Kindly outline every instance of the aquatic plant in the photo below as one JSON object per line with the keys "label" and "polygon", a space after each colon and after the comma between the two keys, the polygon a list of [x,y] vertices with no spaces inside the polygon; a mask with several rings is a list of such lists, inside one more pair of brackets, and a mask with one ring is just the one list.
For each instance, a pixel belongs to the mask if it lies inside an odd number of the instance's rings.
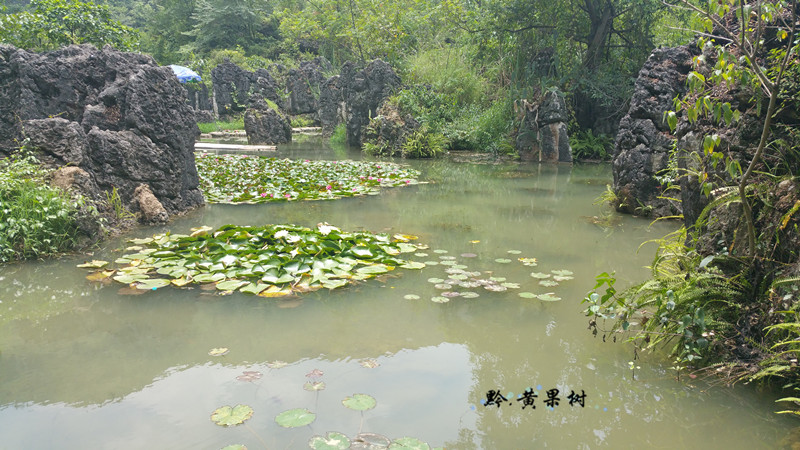
{"label": "aquatic plant", "polygon": [[359,161],[318,161],[281,159],[244,155],[227,155],[197,154],[196,159],[201,189],[209,203],[258,203],[300,200],[324,200],[365,195],[377,195],[382,187],[392,187],[418,184],[419,171],[395,163]]}
{"label": "aquatic plant", "polygon": [[[261,227],[226,225],[216,230],[206,227],[196,228],[190,236],[166,233],[143,239],[134,239],[128,253],[116,260],[120,268],[102,270],[89,276],[95,281],[111,279],[138,289],[153,290],[171,285],[180,287],[195,283],[214,283],[218,291],[237,291],[269,297],[285,296],[295,292],[305,292],[323,288],[333,289],[391,271],[398,267],[410,269],[422,269],[424,264],[407,260],[401,257],[401,253],[414,253],[426,245],[408,243],[415,236],[401,235],[374,234],[367,232],[346,232],[327,224],[319,224],[315,230],[293,225],[269,225]],[[105,268],[106,261],[93,261],[80,266],[90,268]]]}

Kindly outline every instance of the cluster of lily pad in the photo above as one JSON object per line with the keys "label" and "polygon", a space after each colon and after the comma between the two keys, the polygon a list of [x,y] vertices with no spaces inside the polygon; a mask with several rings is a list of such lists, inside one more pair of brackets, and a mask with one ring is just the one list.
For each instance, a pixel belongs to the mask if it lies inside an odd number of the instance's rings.
{"label": "cluster of lily pad", "polygon": [[217,290],[227,292],[238,291],[268,297],[276,297],[323,288],[336,289],[354,281],[365,280],[398,268],[421,269],[425,264],[403,258],[402,254],[415,252],[428,247],[411,243],[415,236],[403,235],[374,234],[367,232],[346,232],[327,224],[319,224],[315,230],[293,225],[242,226],[226,225],[216,230],[206,227],[195,228],[190,236],[166,233],[147,238],[130,240],[134,245],[127,248],[129,252],[115,261],[121,267],[106,270],[108,261],[92,261],[78,266],[100,269],[86,278],[95,281],[113,280],[141,290],[157,289],[171,285],[180,287],[195,283],[215,286]]}
{"label": "cluster of lily pad", "polygon": [[[313,435],[308,442],[309,449],[348,449],[354,447],[359,448],[409,450],[431,450],[430,445],[416,438],[406,437],[392,440],[380,434],[361,432],[359,426],[359,432],[352,439],[342,432],[331,431],[324,435]],[[222,427],[231,427],[243,424],[253,417],[254,410],[250,405],[239,404],[235,406],[224,405],[214,410],[210,417],[211,421]],[[275,423],[284,428],[295,428],[308,426],[316,420],[317,414],[306,408],[293,408],[279,413],[274,419]],[[377,407],[377,400],[369,394],[356,393],[341,400],[341,404],[350,410],[359,411],[362,415],[362,426],[364,412]],[[314,369],[305,376],[312,380],[305,383],[303,389],[318,393],[326,387],[320,379],[324,374],[320,369]],[[249,370],[236,377],[239,381],[254,382],[262,378],[261,372]],[[228,348],[216,348],[209,351],[209,356],[223,356],[228,353]],[[364,360],[361,365],[367,368],[373,368],[379,366],[376,360]],[[247,450],[243,444],[225,446],[222,450]],[[271,368],[278,369],[284,367],[289,363],[276,361],[267,365]]]}
{"label": "cluster of lily pad", "polygon": [[195,158],[200,180],[200,187],[209,203],[258,203],[300,200],[320,200],[379,194],[381,187],[404,186],[418,184],[419,171],[394,163],[344,160],[340,161],[295,160],[243,155],[221,155],[198,153]]}
{"label": "cluster of lily pad", "polygon": [[[447,267],[444,271],[448,278],[431,277],[427,281],[433,284],[435,288],[442,291],[439,295],[433,296],[430,300],[437,303],[445,303],[456,297],[468,298],[475,298],[481,295],[475,291],[481,289],[492,292],[502,292],[511,289],[521,289],[520,283],[510,282],[504,277],[494,276],[493,272],[470,271],[467,265],[459,264],[456,257],[446,255],[447,250],[436,249],[432,252],[440,254],[438,261],[432,260],[423,262],[427,266],[443,265]],[[545,287],[556,287],[561,282],[573,279],[573,274],[570,270],[558,269],[550,273],[534,272],[529,275],[534,278],[539,280],[538,285]],[[537,299],[550,302],[562,300],[552,292],[537,294],[530,292],[519,292],[519,297],[529,299]],[[526,266],[532,267],[537,265],[537,258],[519,257],[518,261]],[[494,261],[500,264],[507,264],[513,261],[507,258],[498,258]],[[403,297],[409,300],[415,300],[421,297],[415,294],[408,294]],[[473,253],[462,253],[461,258],[474,258],[478,255]],[[418,252],[414,255],[423,258],[429,256],[428,253]],[[522,252],[516,250],[509,250],[508,253],[516,255]]]}

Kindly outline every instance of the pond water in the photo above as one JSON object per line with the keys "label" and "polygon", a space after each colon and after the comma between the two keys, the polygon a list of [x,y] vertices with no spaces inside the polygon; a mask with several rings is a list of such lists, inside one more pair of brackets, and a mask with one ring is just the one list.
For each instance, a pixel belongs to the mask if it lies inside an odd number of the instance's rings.
{"label": "pond water", "polygon": [[[668,361],[652,355],[636,361],[635,373],[628,367],[634,353],[629,345],[591,336],[580,302],[600,272],[615,270],[623,286],[644,278],[655,246],[641,243],[668,233],[675,225],[619,216],[611,227],[598,226],[592,216],[602,216],[605,209],[592,203],[612,180],[608,165],[544,166],[514,163],[484,164],[410,160],[429,184],[383,190],[382,195],[340,200],[260,205],[211,205],[177,219],[162,229],[139,229],[126,238],[148,236],[168,229],[181,234],[198,225],[291,223],[311,227],[322,221],[346,229],[413,234],[430,247],[422,261],[455,262],[521,286],[501,293],[475,289],[479,296],[436,303],[429,300],[440,292],[428,278],[447,278],[446,265],[431,265],[420,271],[396,270],[389,276],[332,291],[322,290],[287,299],[267,299],[239,293],[223,297],[200,289],[162,289],[136,296],[120,295],[118,285],[101,286],[85,280],[87,272],[74,266],[87,259],[115,259],[126,245],[122,239],[107,242],[93,254],[4,266],[0,278],[0,449],[62,449],[221,448],[234,443],[251,448],[305,448],[310,437],[336,431],[352,437],[363,431],[392,438],[414,437],[438,447],[500,449],[535,448],[776,448],[795,424],[792,419],[774,414],[777,395],[748,386],[722,387],[712,380],[676,379]],[[322,159],[361,158],[360,154],[330,148],[314,139],[279,148],[279,156]],[[256,412],[244,425],[225,428],[214,424],[209,417],[219,406],[247,404]],[[273,421],[280,412],[303,407],[317,414],[314,422],[304,428],[282,428]],[[547,289],[529,273],[571,270],[576,278]],[[377,399],[375,408],[362,412],[344,408],[342,400],[358,392]],[[553,293],[564,300],[551,303],[518,297],[521,291]],[[516,399],[529,387],[536,391],[535,409]],[[508,399],[499,406],[482,404],[491,389]],[[550,410],[544,403],[551,389],[558,389],[559,404]],[[314,392],[302,389],[306,381],[324,381],[325,389]],[[261,379],[236,380],[245,371],[261,372]],[[567,398],[572,392],[585,394],[584,406]],[[226,356],[208,356],[215,347],[228,347]],[[536,268],[518,262],[522,257],[537,258]],[[276,369],[275,360],[289,363]],[[316,368],[323,374],[307,377]]]}

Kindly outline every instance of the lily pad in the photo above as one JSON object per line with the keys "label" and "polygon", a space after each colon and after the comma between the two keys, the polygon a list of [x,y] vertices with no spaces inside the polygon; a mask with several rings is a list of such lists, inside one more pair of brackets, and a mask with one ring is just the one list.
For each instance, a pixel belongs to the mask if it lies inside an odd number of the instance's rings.
{"label": "lily pad", "polygon": [[450,301],[450,299],[446,297],[440,296],[434,296],[436,297],[432,297],[431,300],[432,301],[436,303],[446,303]]}
{"label": "lily pad", "polygon": [[554,295],[554,293],[544,293],[546,294],[541,294],[537,296],[539,300],[544,301],[552,302],[561,300],[561,298]]}
{"label": "lily pad", "polygon": [[449,298],[452,298],[457,297],[461,295],[459,292],[449,291],[441,293],[441,296]]}
{"label": "lily pad", "polygon": [[566,281],[574,279],[574,277],[570,276],[566,276],[554,275],[552,279],[558,282]]}
{"label": "lily pad", "polygon": [[250,284],[246,281],[238,280],[228,280],[221,282],[217,283],[216,288],[222,291],[235,291],[241,287]]}
{"label": "lily pad", "polygon": [[512,254],[520,254],[523,253],[519,250],[508,250],[507,253]]}
{"label": "lily pad", "polygon": [[539,297],[535,294],[530,292],[521,292],[517,294],[519,297],[529,299],[533,299]]}
{"label": "lily pad", "polygon": [[404,297],[404,299],[411,300],[416,300],[420,299],[420,296],[415,294],[406,294]]}
{"label": "lily pad", "polygon": [[352,443],[352,448],[367,449],[381,449],[388,448],[391,442],[389,438],[385,436],[373,433],[360,433],[353,438]]}
{"label": "lily pad", "polygon": [[495,262],[502,264],[506,264],[511,263],[511,260],[506,258],[497,258],[499,259],[495,259]]}
{"label": "lily pad", "polygon": [[228,406],[224,406],[217,409],[211,414],[211,420],[216,424],[222,426],[233,426],[238,425],[251,418],[254,412],[252,408],[247,405],[239,404],[234,407]]}
{"label": "lily pad", "polygon": [[438,284],[442,283],[446,280],[439,278],[430,278],[427,280],[429,283]]}
{"label": "lily pad", "polygon": [[473,253],[463,253],[459,256],[466,258],[473,258],[477,257],[477,254]]}
{"label": "lily pad", "polygon": [[418,270],[423,268],[427,266],[425,264],[421,262],[410,261],[400,266],[402,268],[407,269]]}
{"label": "lily pad", "polygon": [[575,274],[571,271],[563,269],[558,269],[560,270],[551,270],[551,271],[554,275],[563,276],[570,276]]}
{"label": "lily pad", "polygon": [[537,259],[535,258],[518,258],[518,259],[523,265],[533,267],[533,266],[537,266]]}
{"label": "lily pad", "polygon": [[363,367],[371,369],[374,368],[378,367],[380,365],[377,360],[373,359],[368,359],[364,360],[361,360],[359,364]]}
{"label": "lily pad", "polygon": [[236,380],[250,382],[255,381],[261,378],[262,377],[262,373],[257,371],[244,371],[241,375],[237,376]]}
{"label": "lily pad", "polygon": [[270,362],[266,363],[267,366],[272,369],[279,369],[284,367],[288,365],[288,363],[284,361],[277,360]]}
{"label": "lily pad", "polygon": [[517,283],[508,282],[504,282],[500,284],[502,285],[500,286],[510,289],[516,289],[520,288],[520,285]]}
{"label": "lily pad", "polygon": [[77,265],[77,267],[82,268],[93,268],[97,269],[102,268],[108,265],[108,261],[96,260]]}
{"label": "lily pad", "polygon": [[222,448],[222,449],[219,450],[247,450],[246,446],[242,444],[233,444]]}
{"label": "lily pad", "polygon": [[529,275],[534,278],[541,279],[549,278],[550,276],[550,274],[538,272],[534,272]]}
{"label": "lily pad", "polygon": [[432,252],[439,254],[444,254],[448,253],[448,251],[443,249],[436,249]]}
{"label": "lily pad", "polygon": [[539,281],[539,285],[547,287],[554,287],[559,285],[559,283],[555,281],[551,280],[545,280],[547,279]]}
{"label": "lily pad", "polygon": [[427,443],[423,442],[418,439],[410,437],[405,437],[396,439],[387,447],[391,450],[430,450],[431,448]]}
{"label": "lily pad", "polygon": [[470,291],[466,291],[461,293],[461,297],[467,299],[476,298],[480,296],[478,293]]}
{"label": "lily pad", "polygon": [[220,347],[222,348],[215,348],[211,349],[208,353],[208,355],[213,356],[221,356],[226,355],[229,351],[229,349],[224,347]]}
{"label": "lily pad", "polygon": [[355,394],[351,397],[348,397],[342,400],[342,404],[347,408],[359,411],[363,411],[371,409],[375,407],[377,403],[375,398],[369,395],[365,394]]}
{"label": "lily pad", "polygon": [[442,283],[434,285],[434,288],[441,290],[448,290],[452,288],[453,287],[451,284],[447,283]]}
{"label": "lily pad", "polygon": [[347,436],[341,433],[335,432],[328,432],[325,437],[317,435],[311,438],[308,443],[310,448],[317,450],[345,450],[350,448],[351,442]]}
{"label": "lily pad", "polygon": [[325,383],[321,381],[311,381],[304,383],[303,388],[304,390],[311,391],[317,391],[324,390],[325,388]]}
{"label": "lily pad", "polygon": [[275,422],[279,425],[286,428],[294,428],[308,425],[314,421],[316,416],[315,414],[308,410],[303,408],[297,408],[282,412],[275,418]]}

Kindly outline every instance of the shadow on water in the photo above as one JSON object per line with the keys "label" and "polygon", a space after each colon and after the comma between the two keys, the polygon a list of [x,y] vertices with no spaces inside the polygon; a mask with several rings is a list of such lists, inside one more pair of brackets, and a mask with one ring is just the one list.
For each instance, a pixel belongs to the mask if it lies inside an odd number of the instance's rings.
{"label": "shadow on water", "polygon": [[[76,265],[86,259],[115,259],[126,245],[122,239],[108,242],[92,254],[3,266],[0,282],[0,448],[220,448],[237,442],[253,447],[303,448],[310,437],[336,430],[352,437],[361,430],[393,437],[414,436],[433,445],[454,448],[582,448],[775,448],[792,421],[773,414],[775,398],[745,386],[733,388],[711,387],[697,380],[676,381],[667,363],[656,357],[639,360],[635,375],[629,370],[632,348],[591,337],[579,303],[601,271],[616,271],[622,285],[643,279],[654,248],[640,243],[666,234],[674,225],[618,216],[612,233],[588,219],[606,213],[592,202],[612,180],[608,165],[544,166],[507,162],[476,164],[435,161],[409,161],[429,184],[384,190],[380,196],[326,201],[255,205],[211,205],[181,217],[161,229],[136,229],[135,237],[170,230],[180,234],[197,225],[292,223],[311,227],[323,220],[344,229],[412,233],[431,247],[416,258],[431,263],[421,271],[396,270],[389,276],[331,291],[318,291],[287,299],[268,299],[239,294],[224,296],[200,289],[166,288],[136,296],[121,295],[119,285],[94,285]],[[502,292],[470,287],[476,298],[455,297],[445,304],[430,301],[444,292],[428,279],[447,279],[453,263],[512,284]],[[360,154],[309,141],[279,148],[279,157],[314,159],[362,158]],[[248,404],[256,411],[244,426],[222,428],[208,418],[218,406]],[[314,422],[304,428],[284,429],[273,421],[280,412],[305,407],[317,414]],[[377,399],[377,407],[362,414],[342,407],[343,398],[364,392]],[[530,275],[566,269],[575,277],[549,288]],[[551,303],[519,297],[518,292],[551,293],[563,300]],[[491,389],[506,398],[499,406],[482,404]],[[313,393],[302,388],[311,379],[325,382],[325,389]],[[551,411],[544,402],[555,388],[559,402]],[[519,400],[528,388],[537,395],[532,406]],[[569,400],[570,393],[586,393],[584,406]],[[225,356],[209,356],[209,349],[227,347]],[[261,373],[261,378],[236,379],[246,371]],[[525,266],[518,258],[536,258],[537,266]]]}

